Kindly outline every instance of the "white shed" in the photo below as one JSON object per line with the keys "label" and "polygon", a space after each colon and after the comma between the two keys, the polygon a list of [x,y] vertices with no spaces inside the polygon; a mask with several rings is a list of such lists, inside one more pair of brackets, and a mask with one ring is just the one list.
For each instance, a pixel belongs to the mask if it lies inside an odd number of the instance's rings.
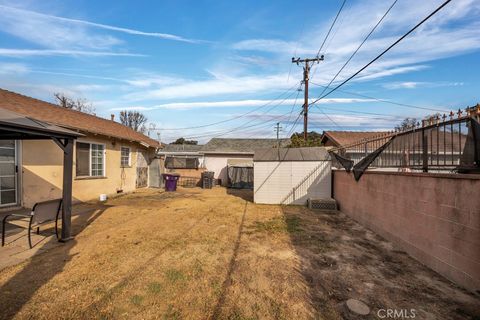
{"label": "white shed", "polygon": [[331,198],[331,162],[330,157],[326,149],[322,147],[315,147],[313,148],[284,148],[276,149],[272,148],[255,150],[254,157],[254,202],[264,204],[294,204],[305,205],[308,199],[320,199]]}

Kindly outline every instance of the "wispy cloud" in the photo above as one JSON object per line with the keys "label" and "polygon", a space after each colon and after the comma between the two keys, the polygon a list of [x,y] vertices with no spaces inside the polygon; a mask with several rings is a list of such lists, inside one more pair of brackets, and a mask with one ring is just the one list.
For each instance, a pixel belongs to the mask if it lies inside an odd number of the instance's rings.
{"label": "wispy cloud", "polygon": [[[480,23],[473,17],[480,12],[480,2],[473,0],[458,0],[448,5],[433,19],[425,24],[419,31],[412,34],[385,56],[359,75],[364,80],[371,80],[390,76],[401,73],[409,73],[421,70],[427,62],[460,55],[480,49]],[[359,1],[343,11],[330,39],[324,49],[325,59],[317,68],[322,71],[315,74],[315,80],[321,82],[328,82],[355,49],[385,11],[390,4],[376,1]],[[413,26],[415,22],[419,21],[434,9],[436,4],[431,1],[420,2],[411,0],[407,0],[398,3],[391,13],[383,22],[354,58],[338,79],[343,80],[357,70],[397,39],[402,34]],[[311,28],[312,32],[307,32],[295,42],[282,39],[247,39],[232,44],[233,49],[239,51],[255,51],[257,55],[263,54],[272,60],[278,59],[286,62],[296,49],[298,55],[312,56],[316,53],[331,22],[327,21]]]}
{"label": "wispy cloud", "polygon": [[[247,40],[243,40],[233,44],[232,48],[236,50],[251,51],[260,51],[276,53],[286,53],[290,54],[294,51],[297,46],[297,42],[292,42],[276,39],[249,39]],[[303,48],[297,48],[297,53],[310,52],[316,49],[311,45],[309,49]]]}
{"label": "wispy cloud", "polygon": [[16,63],[0,63],[0,74],[15,74],[15,75],[28,73],[30,70],[28,66],[24,64]]}
{"label": "wispy cloud", "polygon": [[101,51],[95,51],[73,50],[65,50],[43,49],[20,49],[0,48],[0,56],[16,57],[18,58],[22,57],[45,56],[83,56],[100,57],[113,56],[136,57],[145,57],[146,55],[134,53],[119,52]]}
{"label": "wispy cloud", "polygon": [[57,23],[60,22],[64,23],[90,27],[118,32],[133,35],[143,36],[190,43],[196,43],[207,42],[202,40],[191,39],[172,34],[155,32],[148,32],[104,24],[78,19],[69,18],[45,14],[33,11],[27,10],[1,5],[0,6],[0,10],[5,14],[9,15],[11,20],[14,20],[27,18],[30,25],[32,24],[32,19],[35,25],[47,24],[52,21]]}
{"label": "wispy cloud", "polygon": [[60,50],[106,50],[122,43],[124,41],[107,34],[101,34],[89,32],[85,26],[55,20],[45,15],[35,13],[28,11],[4,6],[0,6],[0,22],[2,26],[1,31],[40,46],[44,48]]}
{"label": "wispy cloud", "polygon": [[[293,99],[278,100],[278,101],[271,103],[271,100],[253,99],[249,100],[230,100],[222,101],[184,102],[179,102],[162,104],[151,106],[136,106],[116,108],[111,108],[112,111],[125,110],[139,110],[146,111],[158,109],[167,109],[184,110],[206,108],[215,108],[238,107],[257,107],[269,104],[272,106],[283,106],[288,105],[290,106],[296,103],[300,104],[299,100]],[[331,98],[322,100],[319,104],[330,104],[353,103],[370,102],[375,101],[370,99],[340,98]]]}
{"label": "wispy cloud", "polygon": [[409,81],[405,81],[403,82],[394,82],[383,84],[382,86],[387,89],[408,89],[425,88],[448,87],[453,86],[451,87],[461,86],[465,83],[461,82],[421,82]]}
{"label": "wispy cloud", "polygon": [[169,99],[179,99],[212,96],[219,96],[229,94],[244,94],[260,92],[265,92],[271,90],[278,90],[290,88],[293,84],[293,80],[290,84],[286,82],[287,74],[260,76],[244,76],[234,77],[223,74],[214,74],[212,79],[195,81],[190,80],[186,80],[182,83],[178,83],[171,85],[161,86],[160,88],[135,92],[127,95],[123,98],[129,101],[133,101]]}

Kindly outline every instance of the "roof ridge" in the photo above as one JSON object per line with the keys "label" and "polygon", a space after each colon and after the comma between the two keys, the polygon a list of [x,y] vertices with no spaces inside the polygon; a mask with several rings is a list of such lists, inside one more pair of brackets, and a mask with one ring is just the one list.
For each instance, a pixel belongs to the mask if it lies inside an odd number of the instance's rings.
{"label": "roof ridge", "polygon": [[[123,124],[101,117],[100,117],[95,114],[86,113],[84,112],[69,108],[66,108],[55,104],[51,102],[28,96],[20,93],[5,89],[1,88],[0,89],[1,90],[6,91],[12,94],[18,95],[28,99],[37,101],[41,103],[47,104],[51,107],[58,108],[63,111],[68,112],[78,113],[79,114],[91,117],[94,117],[98,119],[115,123],[123,126]],[[126,127],[131,129],[130,127],[124,126]]]}
{"label": "roof ridge", "polygon": [[[150,143],[155,140],[140,132],[133,130],[133,129],[118,122],[114,121],[95,115],[63,107],[47,101],[28,96],[24,94],[1,88],[0,90],[7,94],[17,96],[23,99],[29,100],[40,104],[46,107],[57,109],[62,112],[69,113],[74,116],[76,115],[102,121],[106,124],[113,125],[128,131],[132,135],[138,137],[139,142],[142,142],[141,136],[145,140],[150,140]],[[88,130],[75,127],[75,126],[59,122],[43,121],[52,123],[56,125],[75,129],[88,131]],[[100,131],[96,133],[102,134]]]}

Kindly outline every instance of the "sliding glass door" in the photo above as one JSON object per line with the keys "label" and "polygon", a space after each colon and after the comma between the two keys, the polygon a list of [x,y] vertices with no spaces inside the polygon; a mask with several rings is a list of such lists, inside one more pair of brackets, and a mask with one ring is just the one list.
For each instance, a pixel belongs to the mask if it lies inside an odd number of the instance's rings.
{"label": "sliding glass door", "polygon": [[17,167],[16,158],[16,145],[14,140],[0,140],[0,207],[5,206],[12,205],[17,203],[17,174],[16,165]]}

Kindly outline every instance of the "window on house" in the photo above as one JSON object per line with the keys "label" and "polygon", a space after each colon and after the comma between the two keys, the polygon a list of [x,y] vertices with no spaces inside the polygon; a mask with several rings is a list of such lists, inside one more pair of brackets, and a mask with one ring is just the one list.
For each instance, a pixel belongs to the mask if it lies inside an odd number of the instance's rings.
{"label": "window on house", "polygon": [[104,176],[105,170],[105,146],[101,144],[86,143],[80,142],[76,142],[76,176]]}
{"label": "window on house", "polygon": [[121,167],[127,167],[131,166],[131,157],[130,148],[126,147],[121,147]]}
{"label": "window on house", "polygon": [[198,169],[199,165],[199,159],[196,157],[166,157],[165,162],[165,167],[168,169]]}

